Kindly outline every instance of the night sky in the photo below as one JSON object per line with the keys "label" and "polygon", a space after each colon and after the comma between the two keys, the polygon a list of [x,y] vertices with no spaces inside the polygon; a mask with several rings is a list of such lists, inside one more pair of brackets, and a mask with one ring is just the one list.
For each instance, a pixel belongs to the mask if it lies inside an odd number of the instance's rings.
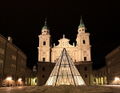
{"label": "night sky", "polygon": [[1,34],[6,37],[10,35],[13,39],[13,43],[17,46],[22,50],[24,51],[28,58],[28,66],[30,67],[35,64],[37,63],[37,58],[38,36],[41,32],[41,29],[44,24],[44,21],[46,17],[48,21],[48,26],[50,30],[50,32],[52,36],[52,42],[56,42],[57,45],[57,40],[61,38],[64,33],[67,38],[71,39],[70,43],[74,42],[76,38],[77,33],[77,29],[80,21],[80,16],[82,16],[86,27],[88,32],[90,33],[90,37],[92,48],[92,54],[93,68],[96,69],[101,67],[105,65],[105,62],[104,57],[111,51],[120,45],[120,13],[119,15],[120,10],[119,6],[119,2],[110,2],[110,0],[94,0],[96,1],[90,0],[77,0],[79,1],[73,0],[47,0],[49,1],[43,0],[7,0],[9,1],[2,0],[2,2],[0,2],[0,34]]}

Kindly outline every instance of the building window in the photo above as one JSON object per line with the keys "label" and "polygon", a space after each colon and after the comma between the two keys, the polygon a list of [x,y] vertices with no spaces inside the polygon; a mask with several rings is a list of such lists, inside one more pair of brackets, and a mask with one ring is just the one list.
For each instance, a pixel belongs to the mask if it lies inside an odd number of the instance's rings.
{"label": "building window", "polygon": [[3,67],[3,61],[4,60],[0,59],[0,69],[4,68]]}
{"label": "building window", "polygon": [[11,64],[12,69],[13,68],[16,68],[16,65],[15,64]]}
{"label": "building window", "polygon": [[87,74],[85,74],[85,78],[87,78]]}
{"label": "building window", "polygon": [[85,67],[84,70],[87,71],[87,67]]}
{"label": "building window", "polygon": [[43,78],[46,76],[42,75],[42,79]]}
{"label": "building window", "polygon": [[4,49],[0,48],[0,54],[4,55]]}
{"label": "building window", "polygon": [[12,57],[12,59],[16,61],[16,56],[14,55],[10,56]]}
{"label": "building window", "polygon": [[3,64],[1,62],[0,64],[0,69],[4,68],[3,67]]}
{"label": "building window", "polygon": [[84,31],[84,29],[81,30]]}
{"label": "building window", "polygon": [[43,45],[46,45],[46,42],[44,40]]}
{"label": "building window", "polygon": [[85,40],[83,40],[83,44],[85,44]]}
{"label": "building window", "polygon": [[84,57],[84,61],[87,61],[87,57]]}
{"label": "building window", "polygon": [[45,67],[44,68],[43,66],[42,71],[45,71]]}
{"label": "building window", "polygon": [[43,62],[45,62],[45,58],[43,58]]}

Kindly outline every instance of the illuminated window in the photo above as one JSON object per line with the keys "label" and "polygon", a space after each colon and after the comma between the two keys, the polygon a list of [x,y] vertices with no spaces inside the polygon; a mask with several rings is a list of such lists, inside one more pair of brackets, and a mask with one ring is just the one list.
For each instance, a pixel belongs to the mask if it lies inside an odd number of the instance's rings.
{"label": "illuminated window", "polygon": [[43,58],[43,62],[45,62],[45,58]]}
{"label": "illuminated window", "polygon": [[46,45],[46,42],[44,40],[43,45]]}
{"label": "illuminated window", "polygon": [[87,59],[87,57],[84,57],[84,61],[88,60]]}
{"label": "illuminated window", "polygon": [[83,44],[85,44],[85,40],[83,40]]}

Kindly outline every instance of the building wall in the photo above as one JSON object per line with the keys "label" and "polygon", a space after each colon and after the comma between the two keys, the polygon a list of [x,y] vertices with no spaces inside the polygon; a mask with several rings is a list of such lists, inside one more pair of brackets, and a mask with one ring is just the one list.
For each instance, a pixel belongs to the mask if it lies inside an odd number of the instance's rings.
{"label": "building wall", "polygon": [[15,81],[16,76],[15,78],[16,74],[15,76],[16,72],[16,63],[17,53],[17,49],[9,42],[8,41],[6,48],[6,52],[5,57],[6,55],[5,59],[4,68],[4,72],[3,72],[5,77],[9,76],[13,76],[12,77]]}
{"label": "building wall", "polygon": [[92,85],[92,62],[82,62],[84,63],[80,62],[76,64],[76,66],[80,74],[84,80],[87,85]]}
{"label": "building wall", "polygon": [[27,69],[26,64],[26,60],[27,62],[26,56],[23,52],[19,51],[18,51],[16,63],[17,67],[16,68],[16,77],[17,75],[16,79],[20,78],[20,77],[24,79],[25,82],[26,71],[26,67]]}
{"label": "building wall", "polygon": [[[37,75],[38,81],[38,85],[40,85],[40,86],[45,84],[49,77],[55,65],[55,63],[47,62],[38,62],[38,71]],[[82,77],[87,85],[91,85],[92,83],[92,76],[91,78],[92,74],[92,63],[90,62],[85,62],[81,64],[81,63],[82,62],[78,63],[75,64]]]}
{"label": "building wall", "polygon": [[0,87],[2,84],[8,76],[12,77],[12,78],[15,82],[19,79],[17,78],[22,78],[24,82],[25,78],[24,80],[25,76],[25,71],[27,58],[25,54],[17,47],[13,44],[11,39],[9,36],[9,39],[6,39],[4,36],[0,35]]}
{"label": "building wall", "polygon": [[2,84],[3,73],[4,74],[3,72],[4,70],[5,56],[6,44],[6,40],[2,37],[0,35],[0,87]]}
{"label": "building wall", "polygon": [[[94,82],[92,82],[96,85],[100,85],[111,84],[120,84],[120,46],[118,47],[106,55],[105,60],[106,58],[106,66],[97,70],[93,70],[93,74]],[[116,79],[117,77],[117,81]]]}
{"label": "building wall", "polygon": [[[120,79],[120,46],[118,47],[109,53],[106,57],[106,63],[108,71],[108,80],[109,84],[113,84],[113,83],[115,79],[115,77],[118,77]],[[119,82],[120,85],[120,80]]]}
{"label": "building wall", "polygon": [[38,79],[38,85],[40,85],[40,86],[45,84],[49,77],[55,65],[55,63],[47,62],[39,62],[38,65],[38,71],[37,75]]}

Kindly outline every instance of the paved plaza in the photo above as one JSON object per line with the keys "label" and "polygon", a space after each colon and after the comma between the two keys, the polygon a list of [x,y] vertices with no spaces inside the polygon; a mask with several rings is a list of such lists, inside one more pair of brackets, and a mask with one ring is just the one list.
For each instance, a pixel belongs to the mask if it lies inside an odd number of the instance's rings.
{"label": "paved plaza", "polygon": [[25,86],[21,87],[1,87],[0,89],[0,93],[120,93],[120,86],[80,86],[76,87],[72,86],[59,86],[55,87],[43,86]]}

